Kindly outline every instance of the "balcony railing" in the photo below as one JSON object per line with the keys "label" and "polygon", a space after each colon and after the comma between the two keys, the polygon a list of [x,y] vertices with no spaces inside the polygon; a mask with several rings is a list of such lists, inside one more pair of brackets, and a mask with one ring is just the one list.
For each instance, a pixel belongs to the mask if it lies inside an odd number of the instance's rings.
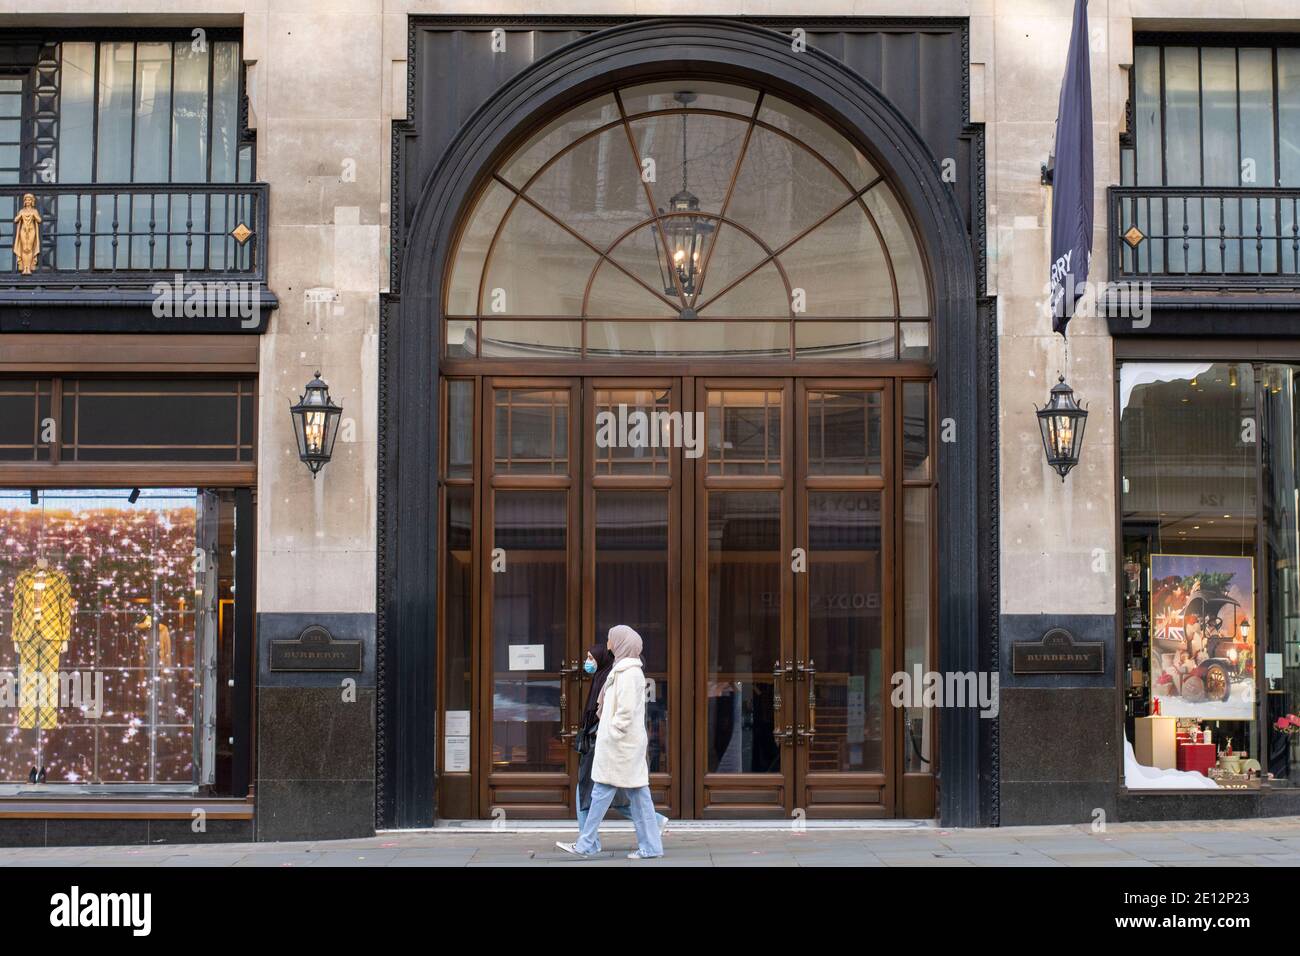
{"label": "balcony railing", "polygon": [[[30,184],[0,185],[0,286],[14,288],[53,286],[143,285],[181,273],[246,282],[265,282],[268,187],[266,183],[138,184]],[[22,272],[14,254],[15,219],[30,193],[40,216],[40,253],[34,270],[29,275]]]}
{"label": "balcony railing", "polygon": [[1247,289],[1300,288],[1300,189],[1229,187],[1111,187],[1109,191],[1110,277],[1150,281],[1154,287]]}

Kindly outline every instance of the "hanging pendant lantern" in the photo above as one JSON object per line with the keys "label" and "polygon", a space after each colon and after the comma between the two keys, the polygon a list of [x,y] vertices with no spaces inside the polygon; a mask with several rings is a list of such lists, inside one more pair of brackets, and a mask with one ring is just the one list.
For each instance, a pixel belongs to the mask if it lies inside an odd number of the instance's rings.
{"label": "hanging pendant lantern", "polygon": [[[687,113],[682,113],[682,189],[669,199],[669,208],[659,210],[667,243],[667,264],[670,271],[665,284],[665,294],[677,295],[679,291],[688,297],[696,294],[701,268],[705,241],[714,230],[713,224],[700,214],[700,201],[688,188]],[[683,91],[675,94],[674,99],[685,108],[698,97],[692,92]]]}
{"label": "hanging pendant lantern", "polygon": [[1059,475],[1063,483],[1066,475],[1078,463],[1082,445],[1088,411],[1077,403],[1072,389],[1065,383],[1064,376],[1060,375],[1056,386],[1052,388],[1047,404],[1041,408],[1036,408],[1043,444],[1048,463]]}

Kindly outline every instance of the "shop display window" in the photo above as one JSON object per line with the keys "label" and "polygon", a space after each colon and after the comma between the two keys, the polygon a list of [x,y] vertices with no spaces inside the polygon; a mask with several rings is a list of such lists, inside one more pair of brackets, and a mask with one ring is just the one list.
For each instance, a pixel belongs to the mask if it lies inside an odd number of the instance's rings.
{"label": "shop display window", "polygon": [[[1119,375],[1124,691],[1126,733],[1141,762],[1169,770],[1194,769],[1223,789],[1291,786],[1300,779],[1299,722],[1290,722],[1300,705],[1300,540],[1296,402],[1298,365],[1184,362],[1122,362]],[[1173,719],[1155,735],[1150,719],[1156,716]],[[1171,737],[1169,752],[1162,759],[1160,736]]]}
{"label": "shop display window", "polygon": [[102,793],[142,786],[198,790],[229,774],[230,696],[227,677],[232,671],[234,635],[234,493],[200,488],[149,488],[141,489],[0,489],[0,791],[20,794],[61,784]]}
{"label": "shop display window", "polygon": [[[1123,520],[1124,674],[1126,733],[1143,755],[1152,717],[1181,720],[1193,736],[1208,730],[1217,750],[1257,754],[1256,549],[1258,516],[1258,446],[1255,371],[1249,364],[1173,363],[1123,363],[1120,372],[1121,511]],[[1167,771],[1186,770],[1181,744],[1156,766]],[[1216,759],[1200,770],[1218,776]],[[1166,736],[1177,728],[1170,722],[1161,733]]]}

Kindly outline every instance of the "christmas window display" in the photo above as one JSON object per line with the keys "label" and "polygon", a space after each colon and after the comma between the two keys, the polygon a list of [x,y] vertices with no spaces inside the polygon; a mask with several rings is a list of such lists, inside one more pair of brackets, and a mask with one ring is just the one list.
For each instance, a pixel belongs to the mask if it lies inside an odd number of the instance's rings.
{"label": "christmas window display", "polygon": [[1125,770],[1126,785],[1136,789],[1255,789],[1266,781],[1280,783],[1283,776],[1260,755],[1264,747],[1261,704],[1267,639],[1256,615],[1262,607],[1256,557],[1260,533],[1260,382],[1257,368],[1249,363],[1185,362],[1123,362],[1120,367],[1120,498],[1122,519],[1123,657],[1126,748],[1134,749],[1135,765]]}
{"label": "christmas window display", "polygon": [[232,564],[220,545],[223,501],[218,492],[193,489],[0,490],[0,785],[165,785],[191,787],[211,783],[215,753],[216,668],[223,592],[228,596],[233,575],[221,566]]}

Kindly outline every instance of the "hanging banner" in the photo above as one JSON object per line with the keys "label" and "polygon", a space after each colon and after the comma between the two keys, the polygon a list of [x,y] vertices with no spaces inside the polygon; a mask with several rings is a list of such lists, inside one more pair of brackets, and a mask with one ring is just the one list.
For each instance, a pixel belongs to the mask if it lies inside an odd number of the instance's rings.
{"label": "hanging banner", "polygon": [[1050,297],[1054,331],[1064,335],[1088,276],[1092,245],[1094,189],[1093,162],[1093,129],[1087,0],[1075,0],[1074,16],[1058,110],[1053,174],[1050,281]]}

